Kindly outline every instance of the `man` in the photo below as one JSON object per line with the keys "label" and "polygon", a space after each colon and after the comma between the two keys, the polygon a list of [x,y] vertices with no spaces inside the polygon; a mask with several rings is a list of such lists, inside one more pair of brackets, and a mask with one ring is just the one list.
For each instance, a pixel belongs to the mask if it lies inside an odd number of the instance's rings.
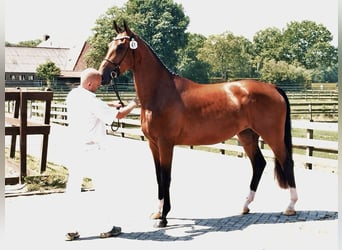
{"label": "man", "polygon": [[[91,206],[97,205],[101,207],[95,209],[101,209],[101,214],[111,215],[110,205],[108,205],[109,201],[103,201],[83,204],[85,200],[80,197],[81,186],[84,177],[90,177],[95,187],[95,193],[102,198],[106,197],[110,200],[111,198],[103,194],[110,189],[110,185],[112,174],[114,167],[110,157],[113,149],[108,147],[109,138],[106,134],[106,124],[111,124],[113,120],[123,118],[131,112],[138,104],[136,99],[130,102],[124,107],[118,104],[108,104],[97,98],[95,93],[101,84],[101,75],[96,69],[88,68],[81,73],[81,79],[80,86],[70,91],[66,100],[68,116],[69,132],[67,143],[71,148],[69,158],[70,162],[68,167],[69,175],[66,191],[66,195],[68,199],[67,213],[71,215],[68,221],[70,225],[75,226],[81,222],[76,220],[79,220],[94,216],[94,210]],[[113,226],[112,230],[100,234],[101,238],[113,237],[118,235],[122,232],[120,227]],[[66,240],[71,241],[79,238],[80,235],[77,230],[67,233]],[[83,216],[79,215],[89,209],[89,213]]]}

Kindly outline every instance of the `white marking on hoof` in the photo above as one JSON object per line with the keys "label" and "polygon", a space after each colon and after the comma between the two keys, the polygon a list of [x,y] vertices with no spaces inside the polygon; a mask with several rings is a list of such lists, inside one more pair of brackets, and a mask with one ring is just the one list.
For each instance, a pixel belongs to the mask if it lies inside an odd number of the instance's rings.
{"label": "white marking on hoof", "polygon": [[283,214],[287,216],[291,216],[296,215],[296,211],[292,208],[287,208],[286,211],[283,212]]}
{"label": "white marking on hoof", "polygon": [[162,200],[159,200],[158,208],[158,212],[159,210],[161,212],[163,208],[164,204],[164,199],[160,199]]}
{"label": "white marking on hoof", "polygon": [[248,214],[250,211],[249,207],[248,207],[250,203],[254,200],[255,195],[255,191],[250,191],[250,192],[247,198],[246,197],[246,201],[243,208],[242,214]]}
{"label": "white marking on hoof", "polygon": [[291,199],[290,203],[287,208],[283,214],[290,216],[295,215],[296,213],[295,209],[295,205],[298,200],[298,195],[296,189],[297,188],[290,188],[290,199]]}
{"label": "white marking on hoof", "polygon": [[242,213],[243,214],[248,214],[250,211],[251,210],[247,207],[244,207]]}
{"label": "white marking on hoof", "polygon": [[293,208],[295,204],[298,200],[298,195],[296,189],[297,188],[290,188],[290,194],[291,200],[291,204],[293,204]]}
{"label": "white marking on hoof", "polygon": [[150,217],[152,219],[161,219],[162,215],[162,211],[164,203],[164,199],[162,199],[157,202],[159,202],[158,207],[158,211],[153,213]]}
{"label": "white marking on hoof", "polygon": [[150,217],[150,218],[154,220],[161,219],[161,212],[158,211],[158,212],[153,213]]}

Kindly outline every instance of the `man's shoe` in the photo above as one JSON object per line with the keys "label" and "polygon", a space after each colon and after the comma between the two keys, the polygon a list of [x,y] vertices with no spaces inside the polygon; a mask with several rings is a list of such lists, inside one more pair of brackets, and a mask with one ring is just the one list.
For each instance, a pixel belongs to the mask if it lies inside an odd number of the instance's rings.
{"label": "man's shoe", "polygon": [[65,237],[66,237],[65,240],[67,241],[71,241],[76,240],[80,238],[80,236],[78,232],[70,232],[72,233],[67,233]]}
{"label": "man's shoe", "polygon": [[115,237],[121,234],[121,227],[119,227],[113,226],[113,227],[109,232],[105,232],[100,234],[100,238],[104,238]]}

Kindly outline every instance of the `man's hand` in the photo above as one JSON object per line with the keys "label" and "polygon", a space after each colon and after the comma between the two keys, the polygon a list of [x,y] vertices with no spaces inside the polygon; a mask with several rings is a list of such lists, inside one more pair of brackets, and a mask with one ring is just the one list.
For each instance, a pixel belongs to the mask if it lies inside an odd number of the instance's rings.
{"label": "man's hand", "polygon": [[114,101],[116,102],[108,103],[108,106],[113,107],[119,109],[123,106],[122,105],[119,101]]}

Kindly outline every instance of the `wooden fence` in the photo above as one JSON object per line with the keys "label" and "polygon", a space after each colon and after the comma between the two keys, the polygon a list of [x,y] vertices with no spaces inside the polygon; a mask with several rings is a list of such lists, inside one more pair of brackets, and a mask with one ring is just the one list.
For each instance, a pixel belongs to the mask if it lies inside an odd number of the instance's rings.
{"label": "wooden fence", "polygon": [[[313,165],[327,167],[333,171],[337,171],[337,162],[338,144],[337,139],[329,140],[316,139],[319,133],[326,132],[335,134],[334,138],[337,138],[338,127],[337,123],[331,123],[313,122],[301,120],[292,120],[292,129],[301,130],[305,137],[293,137],[294,159],[296,163],[304,164],[307,168],[311,169]],[[108,128],[108,133],[117,136],[127,137],[136,139],[145,140],[145,138],[140,127],[140,109],[136,109],[126,118],[121,120],[117,131],[111,131],[110,125]],[[211,150],[229,154],[234,154],[240,156],[244,156],[244,151],[236,136],[222,143],[211,145],[207,145],[192,147],[190,148]],[[67,125],[67,114],[65,104],[59,104],[52,104],[51,109],[51,122],[63,125]],[[34,117],[41,116],[43,112],[41,103],[32,103],[31,110],[31,116]],[[260,147],[265,157],[269,157],[273,158],[273,153],[264,142],[261,137],[260,142]]]}
{"label": "wooden fence", "polygon": [[[337,170],[338,163],[337,159],[338,147],[338,142],[334,140],[327,140],[315,139],[314,136],[323,131],[326,132],[332,132],[337,134],[338,128],[337,123],[331,123],[313,122],[301,120],[292,120],[292,129],[303,130],[307,137],[293,137],[294,158],[295,162],[305,165],[305,168],[312,169],[313,165],[323,167],[327,167],[333,171]],[[144,134],[142,132],[140,126],[140,120],[135,118],[127,118],[120,120],[118,131],[112,131],[108,126],[108,133],[111,134],[123,137],[135,138],[140,138],[141,140],[145,140]],[[194,146],[190,146],[190,148],[195,149],[214,150],[222,153],[223,154],[233,154],[241,157],[245,155],[243,147],[239,143],[237,136],[234,137],[221,143],[210,145]],[[266,143],[260,137],[259,144],[264,156],[269,158],[273,158],[273,153]],[[134,113],[138,113],[137,109]]]}
{"label": "wooden fence", "polygon": [[[306,92],[291,92],[287,93],[290,101],[291,107],[291,114],[294,119],[307,119],[311,121],[319,119],[323,116],[327,119],[336,121],[338,112],[338,97],[337,92],[331,91],[308,91]],[[98,93],[98,97],[105,101],[112,101],[117,99],[113,91],[102,91]],[[67,93],[68,92],[55,92],[54,95],[54,101],[60,103],[64,103]],[[125,101],[133,99],[135,96],[135,92],[120,92],[121,99]]]}
{"label": "wooden fence", "polygon": [[[6,89],[5,94],[5,100],[13,105],[13,113],[6,113],[5,118],[5,135],[11,135],[10,157],[14,159],[16,146],[17,136],[19,136],[20,142],[19,141],[20,149],[20,168],[19,177],[13,177],[5,178],[5,184],[15,184],[23,182],[28,173],[27,164],[27,139],[28,135],[39,134],[43,135],[41,154],[41,166],[40,168],[41,172],[45,171],[47,159],[48,141],[50,130],[50,114],[51,102],[53,98],[53,91],[29,91],[14,89]],[[32,103],[33,100],[40,100],[41,106],[41,121],[37,123],[31,120],[27,113],[29,103]]]}

